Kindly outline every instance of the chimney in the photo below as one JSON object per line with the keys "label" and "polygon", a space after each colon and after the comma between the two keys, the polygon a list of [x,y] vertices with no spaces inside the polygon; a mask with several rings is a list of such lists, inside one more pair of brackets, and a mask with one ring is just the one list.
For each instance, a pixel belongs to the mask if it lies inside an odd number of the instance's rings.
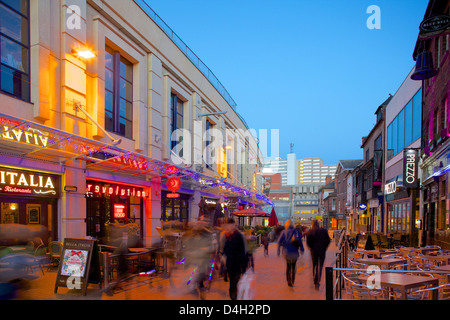
{"label": "chimney", "polygon": [[327,184],[331,183],[331,175],[327,175],[325,181],[325,185],[329,185]]}

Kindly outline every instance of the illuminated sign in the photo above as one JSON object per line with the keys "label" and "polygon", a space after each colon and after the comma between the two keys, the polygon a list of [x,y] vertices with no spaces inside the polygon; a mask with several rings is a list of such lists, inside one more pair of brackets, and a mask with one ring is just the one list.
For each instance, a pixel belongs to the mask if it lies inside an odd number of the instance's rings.
{"label": "illuminated sign", "polygon": [[411,188],[415,188],[418,187],[418,159],[419,161],[418,151],[414,149],[405,149],[404,152],[403,162],[404,160],[403,169],[403,186]]}
{"label": "illuminated sign", "polygon": [[59,177],[55,175],[51,175],[26,171],[9,169],[0,170],[0,193],[16,194],[40,196],[59,196]]}
{"label": "illuminated sign", "polygon": [[87,183],[86,192],[86,197],[99,196],[111,196],[132,197],[146,197],[146,192],[142,188],[124,185],[121,185],[91,181]]}
{"label": "illuminated sign", "polygon": [[36,129],[30,128],[26,131],[22,129],[16,128],[17,129],[11,128],[11,129],[7,126],[3,125],[3,132],[0,136],[2,139],[18,142],[37,146],[42,147],[46,147],[48,144],[48,138],[47,134],[40,131]]}
{"label": "illuminated sign", "polygon": [[385,185],[385,194],[390,194],[395,193],[397,188],[397,184],[396,181],[392,181],[394,182],[391,182]]}
{"label": "illuminated sign", "polygon": [[180,189],[181,185],[181,180],[177,177],[170,177],[169,179],[168,177],[167,186],[168,190],[169,190],[173,193],[174,193]]}
{"label": "illuminated sign", "polygon": [[114,211],[113,215],[115,219],[121,219],[126,218],[127,214],[127,206],[124,204],[114,204]]}
{"label": "illuminated sign", "polygon": [[359,205],[359,209],[362,210],[366,210],[367,208],[367,204],[365,203],[360,203]]}

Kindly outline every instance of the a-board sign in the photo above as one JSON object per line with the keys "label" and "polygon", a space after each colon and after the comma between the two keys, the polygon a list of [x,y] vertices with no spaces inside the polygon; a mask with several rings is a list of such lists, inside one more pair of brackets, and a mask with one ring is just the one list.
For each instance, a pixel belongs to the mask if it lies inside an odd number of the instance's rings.
{"label": "a-board sign", "polygon": [[65,287],[69,289],[83,289],[86,296],[88,283],[96,283],[100,284],[101,280],[99,260],[97,241],[89,239],[84,239],[66,238],[63,245],[55,285],[55,294],[57,291],[58,287]]}
{"label": "a-board sign", "polygon": [[375,250],[375,249],[371,236],[366,234],[367,235],[362,235],[362,234],[358,236],[358,240],[357,247],[358,249],[369,250]]}

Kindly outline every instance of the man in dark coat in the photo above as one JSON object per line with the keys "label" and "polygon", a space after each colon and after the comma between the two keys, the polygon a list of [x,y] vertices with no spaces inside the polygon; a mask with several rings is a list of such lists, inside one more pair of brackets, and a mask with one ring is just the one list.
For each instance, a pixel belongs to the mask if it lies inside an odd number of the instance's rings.
{"label": "man in dark coat", "polygon": [[247,263],[245,239],[241,232],[236,228],[234,218],[228,218],[225,225],[225,238],[223,250],[223,254],[226,258],[226,267],[230,283],[229,290],[230,297],[233,301],[237,299],[237,287],[241,274],[245,273],[247,267]]}
{"label": "man in dark coat", "polygon": [[313,278],[314,284],[316,289],[319,289],[322,271],[327,249],[331,241],[327,230],[323,228],[319,227],[317,220],[311,220],[312,229],[308,232],[306,241],[309,248],[310,248],[312,261],[313,265]]}

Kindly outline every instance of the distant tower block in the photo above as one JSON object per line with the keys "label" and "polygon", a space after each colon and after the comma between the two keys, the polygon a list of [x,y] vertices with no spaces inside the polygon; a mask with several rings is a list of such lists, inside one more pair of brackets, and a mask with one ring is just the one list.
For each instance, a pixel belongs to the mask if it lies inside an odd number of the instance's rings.
{"label": "distant tower block", "polygon": [[290,153],[293,153],[294,144],[292,143],[290,143]]}

